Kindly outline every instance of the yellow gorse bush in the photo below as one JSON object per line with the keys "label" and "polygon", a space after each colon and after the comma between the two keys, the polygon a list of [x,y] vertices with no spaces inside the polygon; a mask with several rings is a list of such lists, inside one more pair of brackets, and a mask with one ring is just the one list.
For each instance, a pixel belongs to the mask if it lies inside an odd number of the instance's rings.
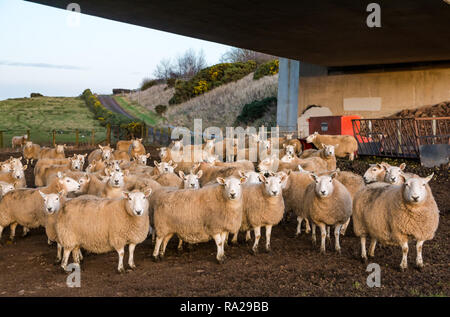
{"label": "yellow gorse bush", "polygon": [[201,94],[207,91],[208,89],[208,83],[206,81],[202,80],[200,80],[197,85],[198,86],[194,86],[194,94],[197,95]]}

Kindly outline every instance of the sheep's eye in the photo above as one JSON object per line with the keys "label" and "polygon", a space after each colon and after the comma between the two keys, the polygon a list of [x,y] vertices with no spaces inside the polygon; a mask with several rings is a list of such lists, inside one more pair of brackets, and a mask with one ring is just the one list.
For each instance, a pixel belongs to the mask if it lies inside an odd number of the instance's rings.
{"label": "sheep's eye", "polygon": [[60,198],[56,198],[56,201],[60,200],[58,199]]}
{"label": "sheep's eye", "polygon": [[67,180],[65,181],[68,183],[71,181]]}

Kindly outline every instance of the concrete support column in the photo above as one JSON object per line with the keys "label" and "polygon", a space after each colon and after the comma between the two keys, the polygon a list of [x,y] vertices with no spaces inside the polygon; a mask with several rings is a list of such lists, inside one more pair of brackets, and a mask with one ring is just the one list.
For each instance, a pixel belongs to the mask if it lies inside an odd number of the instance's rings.
{"label": "concrete support column", "polygon": [[299,76],[300,70],[300,61],[291,60],[286,58],[280,58],[279,62],[278,89],[277,112],[277,123],[281,131],[290,131],[295,132],[297,129],[298,105]]}

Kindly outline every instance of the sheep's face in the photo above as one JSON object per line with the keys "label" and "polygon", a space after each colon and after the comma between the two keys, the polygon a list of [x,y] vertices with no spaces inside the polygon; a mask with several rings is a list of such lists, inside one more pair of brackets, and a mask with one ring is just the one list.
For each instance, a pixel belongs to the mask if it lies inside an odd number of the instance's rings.
{"label": "sheep's face", "polygon": [[181,171],[180,170],[179,175],[183,180],[183,184],[185,189],[199,189],[200,187],[199,182],[199,178],[201,178],[203,171],[200,170],[197,174],[193,174],[192,171],[190,174],[186,175]]}
{"label": "sheep's face", "polygon": [[141,143],[141,139],[136,139],[132,141],[132,145],[133,149],[136,149],[140,147]]}
{"label": "sheep's face", "polygon": [[316,175],[312,173],[311,176],[315,182],[315,192],[317,196],[323,198],[328,197],[332,194],[334,189],[333,180],[337,173],[332,173],[331,175],[327,175],[317,176]]}
{"label": "sheep's face", "polygon": [[159,156],[161,160],[163,160],[167,157],[168,153],[168,151],[166,147],[163,147],[159,149]]}
{"label": "sheep's face", "polygon": [[104,146],[106,147],[101,147],[102,155],[102,159],[106,161],[109,160],[112,156],[113,150],[108,146]]}
{"label": "sheep's face", "polygon": [[427,190],[427,186],[428,182],[433,178],[434,173],[425,178],[417,177],[412,177],[406,180],[403,186],[403,196],[406,202],[414,204],[418,204],[425,200],[427,196],[428,191]]}
{"label": "sheep's face", "polygon": [[110,186],[116,188],[120,188],[124,186],[124,173],[120,171],[114,171],[110,176],[108,181]]}
{"label": "sheep's face", "polygon": [[272,159],[270,158],[266,158],[260,162],[257,167],[259,171],[259,172],[263,172],[263,173],[267,172],[271,170],[272,163]]}
{"label": "sheep's face", "polygon": [[33,145],[32,141],[28,141],[26,142],[24,147],[27,148],[33,147],[31,146]]}
{"label": "sheep's face", "polygon": [[10,163],[13,169],[16,167],[20,168],[24,167],[23,166],[21,161],[22,157],[18,158],[12,158],[10,161]]}
{"label": "sheep's face", "polygon": [[211,140],[207,140],[205,144],[205,150],[212,150],[214,147],[214,141],[212,138]]}
{"label": "sheep's face", "polygon": [[94,160],[87,166],[86,171],[88,173],[92,173],[94,172],[97,165],[101,163],[101,161],[98,162]]}
{"label": "sheep's face", "polygon": [[287,154],[283,156],[280,160],[282,162],[288,163],[292,161],[294,158],[294,156],[289,154]]}
{"label": "sheep's face", "polygon": [[52,214],[59,211],[59,210],[61,206],[61,199],[63,192],[63,191],[57,194],[52,193],[50,194],[45,194],[40,191],[39,192],[42,197],[44,201],[44,209],[48,214]]}
{"label": "sheep's face", "polygon": [[136,161],[137,159],[137,163],[141,165],[147,165],[147,160],[150,156],[149,152],[148,154],[138,155]]}
{"label": "sheep's face", "polygon": [[64,147],[66,146],[62,145],[56,145],[56,152],[59,153],[64,153]]}
{"label": "sheep's face", "polygon": [[260,149],[261,151],[265,151],[269,149],[270,147],[270,141],[268,140],[263,140],[261,141],[260,142]]}
{"label": "sheep's face", "polygon": [[108,167],[109,167],[111,171],[119,172],[121,171],[120,162],[121,161],[115,160],[114,160],[109,163],[108,162]]}
{"label": "sheep's face", "polygon": [[161,163],[157,165],[158,171],[159,169],[160,174],[169,173],[174,173],[174,168],[170,163],[172,162],[166,163],[168,162],[161,162]]}
{"label": "sheep's face", "polygon": [[325,157],[327,157],[334,156],[335,154],[335,146],[331,145],[326,145],[324,144],[322,145],[323,147]]}
{"label": "sheep's face", "polygon": [[16,179],[23,179],[25,177],[24,173],[24,169],[25,171],[27,167],[26,165],[22,167],[23,166],[17,166],[17,165],[13,167],[12,176]]}
{"label": "sheep's face", "polygon": [[148,198],[153,190],[150,189],[145,192],[135,192],[127,193],[129,192],[124,192],[125,199],[127,200],[127,207],[128,211],[137,216],[141,216],[148,211],[149,205]]}
{"label": "sheep's face", "polygon": [[309,143],[313,143],[317,135],[316,133],[310,135],[306,138],[306,142]]}
{"label": "sheep's face", "polygon": [[402,184],[404,181],[404,177],[403,179],[402,173],[406,166],[406,165],[407,164],[403,163],[398,167],[394,166],[389,166],[386,171],[385,178],[385,182],[392,184],[397,184],[395,185]]}
{"label": "sheep's face", "polygon": [[172,145],[173,143],[171,150],[174,151],[179,151],[181,150],[183,146],[182,141],[178,140],[174,141],[172,141]]}
{"label": "sheep's face", "polygon": [[9,173],[13,171],[12,167],[10,163],[6,163],[4,162],[0,164],[0,171],[4,173]]}
{"label": "sheep's face", "polygon": [[370,164],[370,166],[365,173],[363,177],[365,183],[368,184],[379,181],[379,180],[383,180],[386,172],[386,165],[378,164],[379,163],[375,164]]}
{"label": "sheep's face", "polygon": [[293,133],[290,133],[285,135],[286,139],[287,140],[291,140],[293,137]]}
{"label": "sheep's face", "polygon": [[286,155],[293,156],[294,156],[295,152],[295,146],[293,145],[286,145],[285,147],[285,151]]}
{"label": "sheep's face", "polygon": [[81,186],[77,181],[70,177],[65,176],[65,175],[60,172],[58,172],[57,176],[58,176],[60,184],[62,185],[67,193],[71,192],[75,192],[80,190]]}
{"label": "sheep's face", "polygon": [[264,185],[266,193],[270,196],[279,196],[282,192],[283,182],[285,178],[287,175],[283,173],[283,175],[278,175],[266,177],[260,173],[259,178],[260,180]]}
{"label": "sheep's face", "polygon": [[5,183],[1,184],[0,185],[0,197],[4,196],[5,195],[9,192],[15,189],[13,184]]}
{"label": "sheep's face", "polygon": [[83,167],[85,163],[85,159],[87,155],[88,154],[81,155],[83,154],[77,154],[79,155],[75,155],[75,158],[79,160],[81,165],[81,167]]}
{"label": "sheep's face", "polygon": [[218,155],[205,155],[203,159],[203,161],[208,163],[211,164],[217,161],[219,161],[218,159]]}
{"label": "sheep's face", "polygon": [[90,177],[86,175],[86,176],[81,177],[78,181],[80,188],[76,193],[83,193],[87,192],[87,186],[88,186],[90,181]]}
{"label": "sheep's face", "polygon": [[246,182],[246,178],[242,178],[238,179],[234,177],[229,177],[225,179],[219,177],[218,176],[217,181],[220,185],[224,186],[224,195],[227,199],[232,200],[237,200],[241,198],[242,194],[241,184],[245,183]]}
{"label": "sheep's face", "polygon": [[82,169],[82,165],[80,160],[76,157],[74,158],[70,158],[71,164],[71,169],[75,171],[81,171]]}

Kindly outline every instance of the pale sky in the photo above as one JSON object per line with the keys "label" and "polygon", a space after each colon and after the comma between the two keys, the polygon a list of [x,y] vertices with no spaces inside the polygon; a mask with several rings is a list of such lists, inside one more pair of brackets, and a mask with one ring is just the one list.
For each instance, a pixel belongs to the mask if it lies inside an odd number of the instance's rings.
{"label": "pale sky", "polygon": [[197,51],[203,49],[208,65],[217,63],[224,52],[228,50],[229,46],[118,22],[82,14],[78,26],[72,26],[68,11],[18,0],[0,0],[0,100],[16,97],[29,97],[31,92],[38,92],[50,96],[78,96],[86,87],[97,93],[111,93],[113,88],[138,88],[144,77],[151,77],[156,66],[162,58],[173,58],[191,48]]}

